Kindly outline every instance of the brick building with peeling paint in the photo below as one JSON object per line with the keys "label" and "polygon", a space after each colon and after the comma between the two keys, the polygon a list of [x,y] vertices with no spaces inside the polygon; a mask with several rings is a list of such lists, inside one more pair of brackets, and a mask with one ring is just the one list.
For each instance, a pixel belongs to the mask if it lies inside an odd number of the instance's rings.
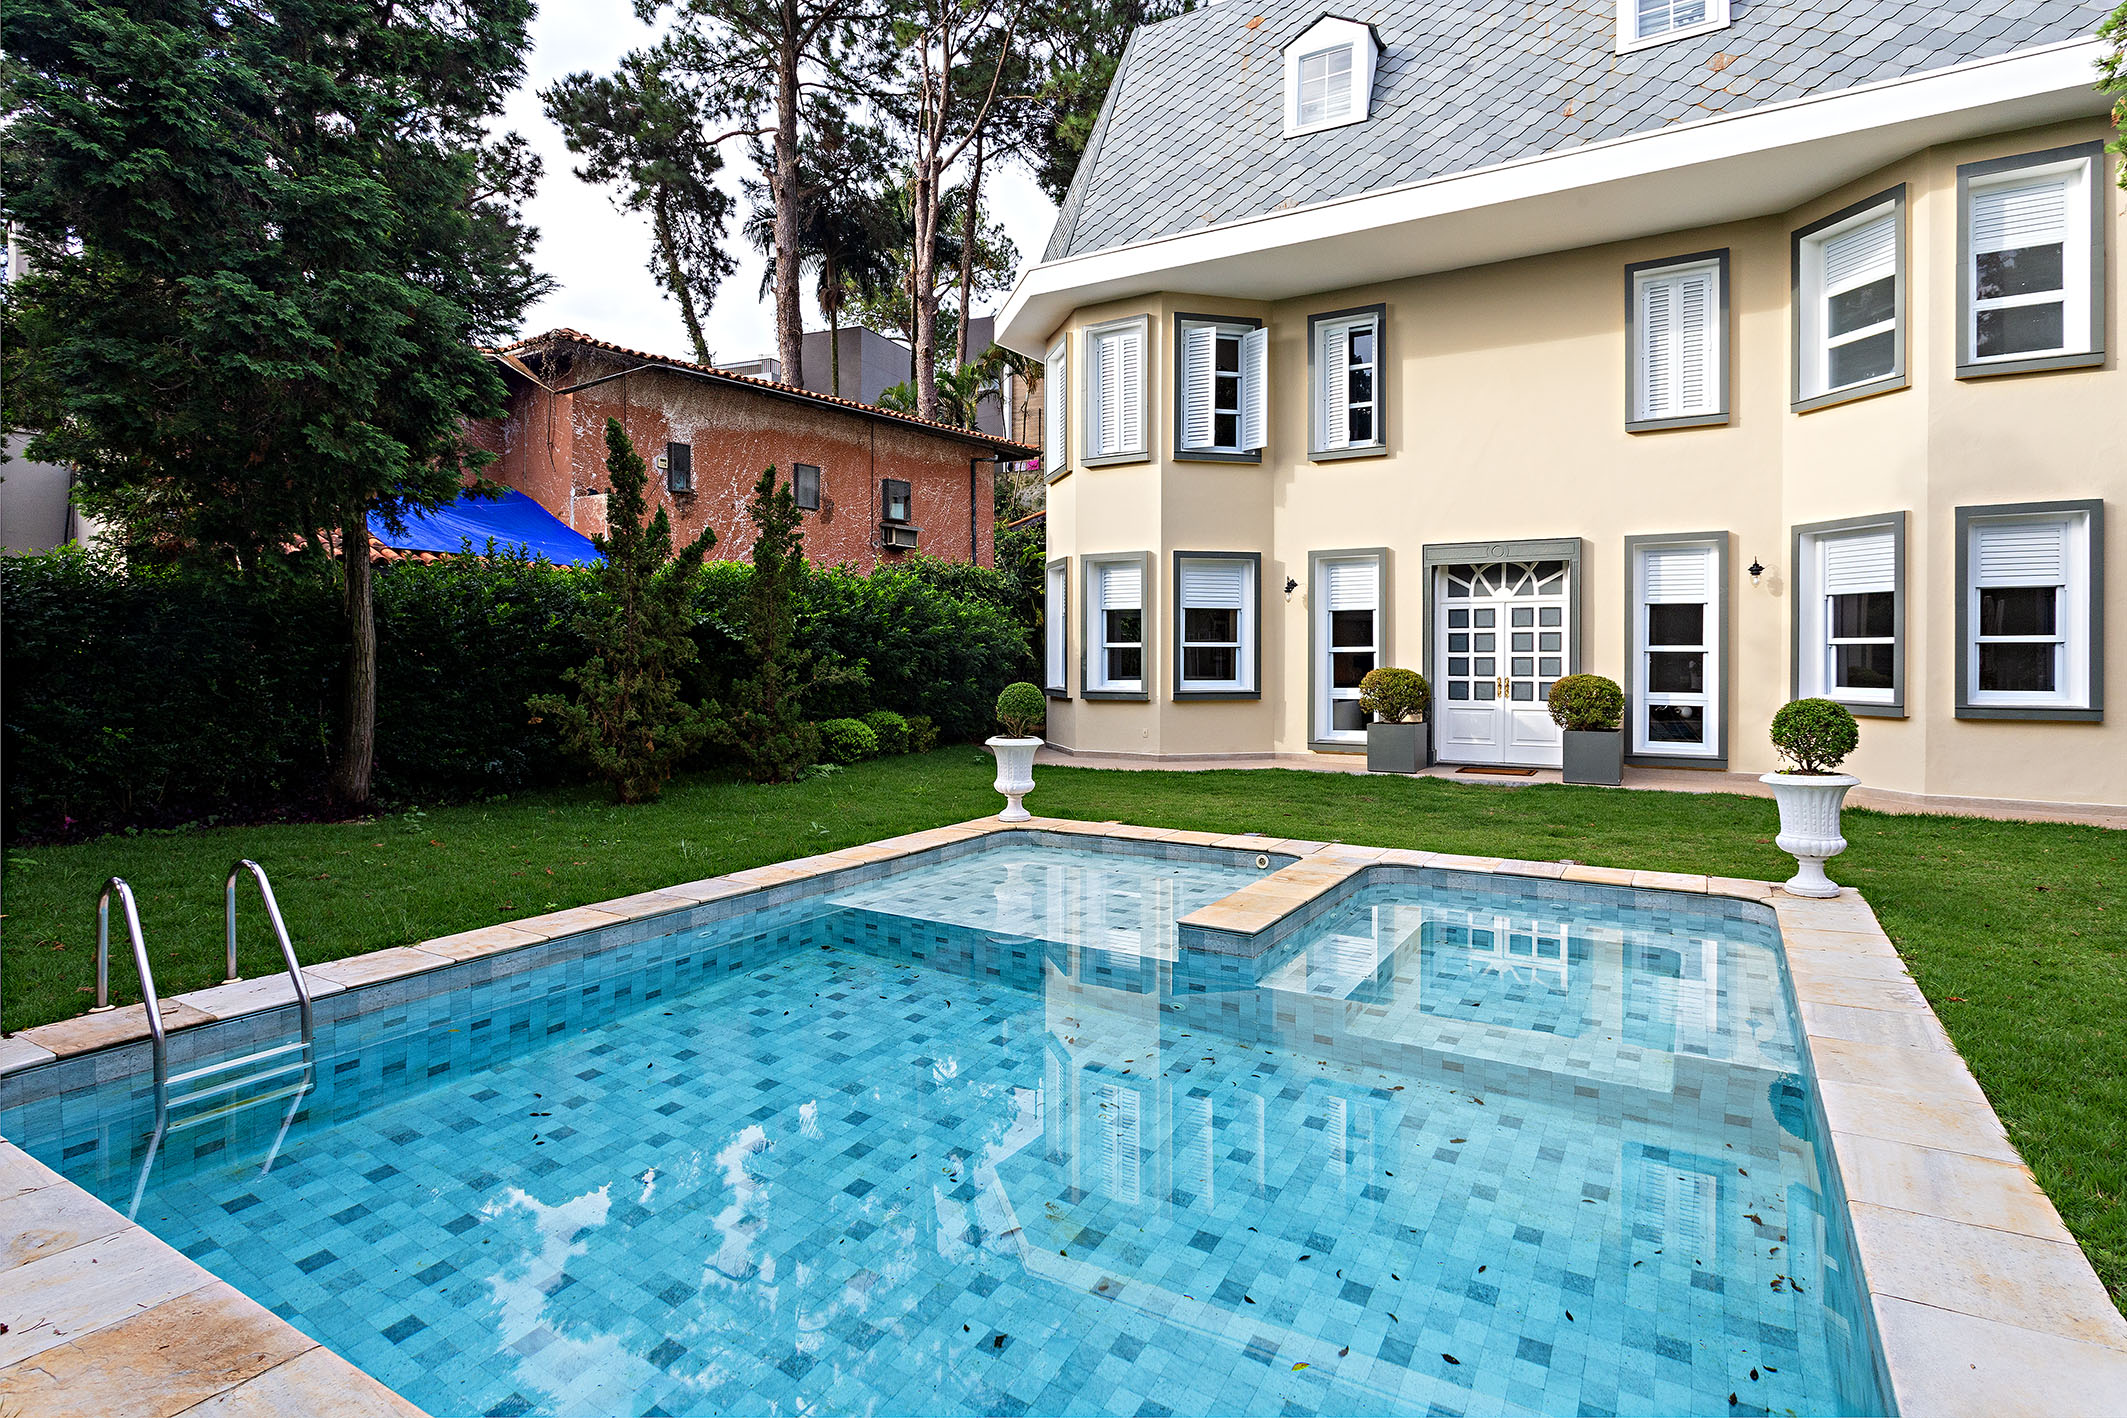
{"label": "brick building with peeling paint", "polygon": [[715,559],[745,559],[753,538],[745,504],[762,468],[771,464],[796,485],[808,558],[816,565],[846,565],[862,572],[916,550],[942,559],[993,564],[993,484],[997,465],[1036,457],[1035,448],[787,385],[620,347],[570,330],[557,330],[495,351],[510,395],[507,416],[474,426],[471,441],[498,455],[484,475],[530,497],[567,525],[589,536],[606,530],[605,423],[616,417],[651,468],[650,496],[668,511],[682,540],[708,524],[716,531]]}

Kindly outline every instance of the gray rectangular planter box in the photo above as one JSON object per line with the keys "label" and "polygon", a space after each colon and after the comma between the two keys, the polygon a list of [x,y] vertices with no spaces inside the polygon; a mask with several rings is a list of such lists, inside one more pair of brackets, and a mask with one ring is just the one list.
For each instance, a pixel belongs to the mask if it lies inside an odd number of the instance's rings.
{"label": "gray rectangular planter box", "polygon": [[1369,724],[1367,730],[1367,767],[1369,772],[1415,774],[1420,770],[1425,727],[1423,723],[1391,723],[1375,722]]}
{"label": "gray rectangular planter box", "polygon": [[1566,730],[1563,735],[1563,782],[1573,784],[1616,786],[1620,784],[1623,754],[1623,735],[1621,730],[1605,731],[1584,731]]}

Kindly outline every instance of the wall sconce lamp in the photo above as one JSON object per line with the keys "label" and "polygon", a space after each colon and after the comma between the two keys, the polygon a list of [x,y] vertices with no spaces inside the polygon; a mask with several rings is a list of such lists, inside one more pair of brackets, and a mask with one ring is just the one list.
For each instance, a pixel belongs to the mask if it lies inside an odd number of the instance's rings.
{"label": "wall sconce lamp", "polygon": [[1752,563],[1747,569],[1751,582],[1754,586],[1758,585],[1766,569],[1758,559],[1754,558]]}
{"label": "wall sconce lamp", "polygon": [[1288,577],[1284,586],[1284,594],[1289,599],[1293,593],[1298,587],[1298,582],[1294,578]]}

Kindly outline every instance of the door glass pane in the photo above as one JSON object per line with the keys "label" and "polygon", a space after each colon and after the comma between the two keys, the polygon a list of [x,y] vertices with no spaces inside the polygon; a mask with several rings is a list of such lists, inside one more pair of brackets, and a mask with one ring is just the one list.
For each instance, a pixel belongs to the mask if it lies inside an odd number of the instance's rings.
{"label": "door glass pane", "polygon": [[1651,645],[1699,645],[1704,643],[1704,623],[1706,606],[1702,603],[1656,604],[1648,606],[1648,640]]}
{"label": "door glass pane", "polygon": [[1202,680],[1229,681],[1237,678],[1237,650],[1230,647],[1187,647],[1184,651],[1183,675],[1187,680]]}
{"label": "door glass pane", "polygon": [[1829,353],[1829,382],[1831,387],[1840,388],[1867,380],[1888,376],[1894,368],[1896,353],[1896,330],[1886,330],[1880,333],[1832,348]]}
{"label": "door glass pane", "polygon": [[1857,638],[1886,638],[1894,635],[1895,617],[1895,592],[1878,592],[1834,595],[1830,599],[1831,636],[1838,639]]}
{"label": "door glass pane", "polygon": [[1534,622],[1534,608],[1528,607],[1512,607],[1510,613],[1510,622],[1513,627],[1531,627]]}
{"label": "door glass pane", "polygon": [[1511,647],[1513,651],[1524,653],[1532,652],[1535,648],[1535,636],[1531,631],[1511,634]]}
{"label": "door glass pane", "polygon": [[1527,680],[1515,680],[1510,682],[1511,698],[1517,701],[1529,701],[1534,699],[1534,682]]}
{"label": "door glass pane", "polygon": [[1539,650],[1545,652],[1557,652],[1562,650],[1562,637],[1560,633],[1552,632],[1539,633]]}
{"label": "door glass pane", "polygon": [[1448,671],[1450,675],[1465,676],[1470,673],[1469,667],[1470,662],[1467,656],[1462,657],[1450,657],[1448,664]]}
{"label": "door glass pane", "polygon": [[1543,657],[1540,662],[1540,674],[1549,677],[1555,677],[1562,674],[1562,657]]}
{"label": "door glass pane", "polygon": [[1479,608],[1474,611],[1474,625],[1480,628],[1493,628],[1496,624],[1496,611],[1489,608]]}
{"label": "door glass pane", "polygon": [[1450,628],[1467,628],[1469,624],[1469,611],[1465,608],[1451,609],[1448,613],[1448,624]]}
{"label": "door glass pane", "polygon": [[1495,697],[1495,683],[1491,678],[1476,680],[1473,685],[1475,697],[1478,701],[1493,701]]}
{"label": "door glass pane", "polygon": [[2056,633],[2056,587],[2034,587],[2030,588],[1983,588],[1980,593],[1979,634],[1986,636],[2001,635],[2035,635],[2050,636]]}
{"label": "door glass pane", "polygon": [[1481,676],[1496,676],[1496,660],[1491,657],[1477,657],[1474,662],[1475,673]]}
{"label": "door glass pane", "polygon": [[1893,686],[1893,646],[1888,644],[1861,644],[1833,646],[1834,683],[1837,688],[1867,690],[1890,690]]}
{"label": "door glass pane", "polygon": [[1374,612],[1370,610],[1336,610],[1331,612],[1331,645],[1336,646],[1372,646],[1374,638]]}
{"label": "door glass pane", "polygon": [[1190,642],[1237,642],[1239,637],[1238,624],[1239,610],[1232,608],[1185,608],[1184,639]]}
{"label": "door glass pane", "polygon": [[1984,643],[1979,646],[1979,686],[1980,690],[2023,693],[2052,693],[2055,689],[2055,648],[2052,644],[2004,643]]}
{"label": "door glass pane", "polygon": [[2056,302],[1981,310],[1976,319],[1977,355],[1982,358],[2058,349],[2064,345],[2064,306]]}
{"label": "door glass pane", "polygon": [[2063,289],[2064,249],[2060,242],[2011,250],[1982,253],[1975,257],[1975,298],[1981,300],[2059,290]]}
{"label": "door glass pane", "polygon": [[1353,698],[1332,701],[1331,707],[1332,727],[1338,731],[1364,731],[1369,720]]}
{"label": "door glass pane", "polygon": [[1112,682],[1119,681],[1136,681],[1142,677],[1142,648],[1107,650],[1107,679]]}
{"label": "door glass pane", "polygon": [[1336,652],[1331,655],[1332,683],[1333,688],[1357,688],[1364,675],[1375,667],[1375,657],[1372,651],[1358,652]]}
{"label": "door glass pane", "polygon": [[1451,653],[1467,653],[1470,647],[1469,643],[1471,636],[1467,633],[1451,633],[1448,638],[1449,642],[1448,647]]}
{"label": "door glass pane", "polygon": [[1517,657],[1510,660],[1510,674],[1517,676],[1531,676],[1535,674],[1534,657]]}
{"label": "door glass pane", "polygon": [[1827,334],[1836,337],[1891,320],[1895,314],[1895,276],[1887,275],[1878,280],[1829,296]]}
{"label": "door glass pane", "polygon": [[1704,743],[1704,710],[1699,706],[1673,705],[1652,705],[1647,708],[1647,741],[1651,743]]}
{"label": "door glass pane", "polygon": [[1496,634],[1482,633],[1474,636],[1474,649],[1480,652],[1492,652],[1496,650]]}
{"label": "door glass pane", "polygon": [[1541,607],[1539,611],[1539,625],[1546,627],[1553,627],[1562,625],[1562,607]]}
{"label": "door glass pane", "polygon": [[1470,696],[1470,685],[1466,682],[1458,680],[1450,683],[1448,690],[1448,697],[1452,700],[1467,700]]}
{"label": "door glass pane", "polygon": [[1697,694],[1704,692],[1704,654],[1697,652],[1680,653],[1664,652],[1649,655],[1648,690],[1655,693]]}

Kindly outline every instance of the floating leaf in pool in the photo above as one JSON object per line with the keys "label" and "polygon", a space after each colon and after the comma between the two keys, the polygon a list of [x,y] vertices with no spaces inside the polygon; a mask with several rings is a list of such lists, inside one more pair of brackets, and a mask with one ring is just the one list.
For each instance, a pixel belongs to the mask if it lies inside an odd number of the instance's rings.
{"label": "floating leaf in pool", "polygon": [[1292,1367],[1292,1372],[1297,1372],[1310,1367],[1306,1361],[1296,1362]]}
{"label": "floating leaf in pool", "polygon": [[1570,1311],[1565,1311],[1565,1316],[1569,1322],[1574,1321],[1574,1318]]}
{"label": "floating leaf in pool", "polygon": [[1311,1254],[1302,1254],[1298,1259],[1302,1261],[1307,1261],[1312,1258]]}
{"label": "floating leaf in pool", "polygon": [[1752,1381],[1759,1381],[1759,1372],[1756,1368],[1752,1368],[1749,1373],[1749,1376]]}
{"label": "floating leaf in pool", "polygon": [[1451,1354],[1443,1353],[1441,1357],[1447,1364],[1459,1366],[1462,1362]]}
{"label": "floating leaf in pool", "polygon": [[1764,1225],[1762,1217],[1755,1213],[1745,1213],[1745,1218],[1760,1226]]}
{"label": "floating leaf in pool", "polygon": [[1342,1347],[1339,1351],[1339,1357],[1348,1357],[1350,1352],[1349,1345]]}

